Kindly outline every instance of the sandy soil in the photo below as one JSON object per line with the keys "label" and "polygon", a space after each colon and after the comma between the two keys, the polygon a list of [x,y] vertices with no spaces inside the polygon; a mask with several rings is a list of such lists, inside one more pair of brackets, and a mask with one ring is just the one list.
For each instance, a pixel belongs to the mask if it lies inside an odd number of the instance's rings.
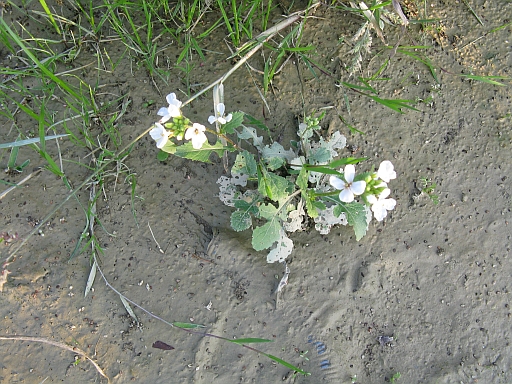
{"label": "sandy soil", "polygon": [[[107,178],[103,198],[98,204],[98,215],[107,233],[95,226],[102,245],[101,268],[114,287],[152,313],[168,321],[193,322],[206,325],[207,332],[229,338],[258,337],[275,340],[258,347],[312,373],[309,377],[293,376],[288,369],[237,345],[176,330],[136,309],[139,325],[127,314],[118,296],[97,277],[93,292],[84,298],[84,289],[90,269],[90,254],[68,259],[85,224],[83,211],[73,198],[55,214],[39,236],[32,237],[8,268],[11,272],[0,296],[0,336],[33,336],[79,348],[96,361],[114,383],[278,383],[349,383],[355,375],[358,383],[384,383],[400,371],[399,383],[512,383],[510,283],[512,277],[511,244],[511,105],[510,88],[469,81],[438,70],[441,84],[437,87],[426,66],[405,56],[395,55],[384,75],[395,80],[375,84],[385,97],[419,100],[418,110],[400,115],[356,93],[336,87],[336,79],[350,80],[341,69],[347,62],[349,47],[337,45],[340,37],[348,39],[357,31],[359,20],[341,12],[320,8],[306,28],[304,39],[317,47],[317,61],[334,75],[314,78],[304,65],[291,61],[276,78],[267,99],[270,109],[266,111],[249,73],[243,68],[225,83],[226,105],[264,118],[276,137],[292,138],[302,111],[301,91],[308,111],[331,106],[323,123],[326,136],[339,129],[346,136],[354,155],[369,157],[367,167],[389,158],[399,174],[392,187],[398,206],[384,223],[372,223],[367,236],[357,243],[349,227],[336,229],[326,236],[307,230],[294,235],[295,249],[289,259],[291,271],[288,287],[278,297],[273,293],[283,272],[282,265],[266,264],[264,255],[251,250],[248,235],[229,231],[230,210],[218,201],[216,179],[224,173],[220,161],[205,165],[174,157],[163,163],[156,161],[157,148],[148,136],[139,141],[125,163],[137,177],[136,222],[131,209],[131,186],[122,179]],[[471,3],[485,25],[480,25],[464,5],[435,1],[428,4],[432,17],[442,18],[442,34],[421,33],[413,26],[401,43],[433,45],[427,56],[448,72],[511,76],[511,26],[471,43],[505,21],[512,13],[511,2],[477,1]],[[106,382],[88,361],[74,362],[75,353],[42,343],[0,339],[0,379],[1,383]],[[50,172],[43,172],[0,201],[1,232],[18,233],[20,239],[1,248],[2,260],[68,192]],[[133,102],[117,126],[125,144],[156,121],[156,110],[164,101],[143,69],[131,71],[130,63],[101,79],[109,93],[127,94]],[[208,84],[230,69],[229,52],[214,34],[204,47],[215,47],[204,63],[197,62],[190,79],[193,84]],[[193,103],[184,113],[204,121],[212,111],[209,95]],[[87,152],[63,140],[60,146],[65,158],[87,164]],[[418,190],[421,177],[437,183],[438,206]],[[87,169],[67,162],[64,170],[75,186],[87,176]],[[186,90],[179,73],[174,71],[169,86],[159,85],[164,94]],[[380,52],[377,37],[373,54],[381,53],[367,65],[372,74],[390,53]],[[33,166],[44,165],[34,152],[23,148],[18,159],[31,158]],[[339,113],[365,135],[352,134],[338,118]],[[172,44],[161,55],[173,60],[179,50]],[[168,351],[151,347],[158,339],[176,348]],[[13,141],[4,122],[0,142]],[[18,183],[25,175],[4,175],[2,179]],[[165,253],[160,253],[149,231],[148,222]],[[390,29],[386,39],[393,46],[399,38]],[[89,192],[85,189],[77,199],[87,205]],[[346,109],[344,91],[351,100],[350,116]],[[143,106],[147,100],[158,100],[150,109]],[[261,68],[262,58],[256,58],[252,65]]]}

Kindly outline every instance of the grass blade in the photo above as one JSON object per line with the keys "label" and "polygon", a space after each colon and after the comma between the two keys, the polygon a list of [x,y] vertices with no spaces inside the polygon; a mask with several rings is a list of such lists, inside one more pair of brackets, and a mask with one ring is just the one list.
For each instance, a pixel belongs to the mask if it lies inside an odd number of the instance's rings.
{"label": "grass blade", "polygon": [[309,377],[310,373],[305,371],[277,357],[269,354],[263,353],[264,355],[282,365],[298,373],[302,374]]}
{"label": "grass blade", "polygon": [[258,338],[243,338],[241,339],[237,339],[229,340],[230,342],[238,344],[245,344],[256,343],[273,342],[273,340],[264,339]]}
{"label": "grass blade", "polygon": [[92,265],[88,279],[86,285],[84,295],[84,297],[86,297],[90,291],[94,282],[97,270],[97,263],[95,258],[93,264],[94,265]]}
{"label": "grass blade", "polygon": [[138,320],[131,307],[127,300],[121,295],[119,295],[120,298],[126,310],[131,317],[138,323]]}

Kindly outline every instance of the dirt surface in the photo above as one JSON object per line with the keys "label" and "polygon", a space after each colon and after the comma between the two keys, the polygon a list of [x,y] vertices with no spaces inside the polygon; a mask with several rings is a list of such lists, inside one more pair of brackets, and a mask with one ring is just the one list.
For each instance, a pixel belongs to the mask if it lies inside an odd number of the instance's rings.
{"label": "dirt surface", "polygon": [[[229,338],[257,337],[275,340],[257,347],[311,372],[310,377],[293,376],[288,369],[250,350],[223,341],[179,331],[135,308],[139,325],[128,315],[118,296],[97,277],[93,292],[83,298],[90,267],[90,253],[68,260],[85,225],[83,210],[73,197],[18,253],[0,297],[0,336],[33,336],[79,348],[99,364],[113,383],[278,383],[350,383],[354,375],[358,383],[385,383],[400,371],[399,383],[512,383],[510,283],[512,277],[511,242],[511,88],[469,81],[445,72],[511,76],[511,26],[485,36],[486,32],[507,22],[512,14],[511,2],[477,1],[471,3],[485,25],[481,26],[463,3],[434,1],[427,4],[431,18],[441,18],[439,33],[425,33],[412,26],[401,40],[404,45],[430,45],[427,56],[446,71],[437,70],[441,84],[437,86],[426,66],[404,55],[395,55],[382,77],[394,78],[375,85],[384,97],[418,100],[417,110],[399,114],[335,83],[340,80],[352,81],[341,68],[348,63],[350,46],[338,44],[341,36],[350,41],[361,21],[354,16],[320,7],[306,27],[304,41],[316,45],[315,61],[333,75],[314,77],[302,63],[291,59],[274,81],[266,109],[252,80],[260,77],[242,68],[224,84],[227,109],[241,110],[263,119],[284,145],[294,135],[302,109],[301,93],[307,112],[330,106],[322,124],[326,137],[337,129],[348,137],[347,154],[370,158],[363,168],[387,159],[394,163],[399,177],[390,185],[398,206],[383,223],[372,222],[366,237],[357,243],[350,228],[341,227],[322,237],[313,229],[292,235],[296,247],[289,259],[290,281],[278,298],[274,292],[283,272],[283,265],[265,263],[265,255],[251,250],[248,234],[229,231],[230,209],[218,201],[216,180],[225,172],[220,161],[205,165],[174,157],[162,163],[156,160],[157,148],[147,134],[135,146],[123,163],[136,175],[135,221],[132,209],[131,186],[123,179],[106,178],[103,197],[98,203],[98,214],[105,231],[98,224],[95,229],[105,251],[100,256],[102,270],[111,284],[130,299],[165,320],[204,324],[207,332]],[[74,361],[74,353],[43,343],[0,339],[0,379],[1,383],[106,382],[88,361]],[[167,92],[175,92],[184,101],[186,88],[179,72],[173,70],[168,86],[157,80],[162,97],[145,71],[124,60],[112,74],[100,79],[106,94],[129,95],[132,104],[117,125],[124,145],[152,124]],[[67,195],[67,188],[46,170],[0,200],[0,232],[18,233],[19,239],[1,247],[2,259]],[[198,58],[190,78],[192,84],[208,85],[232,67],[220,32],[202,43],[211,50],[202,64]],[[213,104],[208,94],[182,111],[192,119],[207,120]],[[364,64],[370,69],[363,76],[374,73],[389,55],[375,36],[375,48]],[[88,165],[88,152],[63,139],[60,144],[64,158]],[[64,170],[75,187],[89,174],[86,168],[67,161]],[[422,177],[436,184],[437,205],[420,190]],[[19,159],[31,158],[31,166],[46,165],[28,148],[21,149]],[[10,123],[2,120],[1,142],[14,141],[16,134],[8,134]],[[161,53],[162,59],[174,60],[179,50],[172,44]],[[391,47],[398,41],[400,30],[388,29],[386,38]],[[365,135],[352,134],[338,118],[340,114]],[[158,339],[176,348],[167,351],[151,347]],[[5,181],[19,182],[27,172],[2,176]],[[90,191],[82,190],[77,201],[86,206]],[[82,56],[72,66],[82,66],[91,59]],[[151,235],[148,223],[164,252],[160,252]],[[262,68],[262,58],[254,58],[252,66]],[[35,122],[17,121],[28,130]],[[156,99],[156,104],[146,109],[144,102]],[[351,100],[349,115],[343,94]],[[109,52],[117,52],[113,42]]]}

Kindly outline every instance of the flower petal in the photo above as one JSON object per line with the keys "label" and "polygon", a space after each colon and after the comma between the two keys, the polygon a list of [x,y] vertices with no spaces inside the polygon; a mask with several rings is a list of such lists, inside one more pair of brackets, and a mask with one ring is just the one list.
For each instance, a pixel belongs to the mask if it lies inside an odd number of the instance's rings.
{"label": "flower petal", "polygon": [[161,107],[157,113],[157,115],[162,116],[167,116],[168,114],[168,108],[164,107]]}
{"label": "flower petal", "polygon": [[389,188],[385,188],[379,195],[378,197],[382,200],[387,198],[390,194],[391,192]]}
{"label": "flower petal", "polygon": [[376,221],[382,221],[387,215],[387,210],[379,204],[374,204],[371,209],[374,213],[374,217],[378,220]]}
{"label": "flower petal", "polygon": [[353,181],[355,174],[355,167],[353,164],[349,164],[345,166],[344,173],[344,177],[347,183],[351,183]]}
{"label": "flower petal", "polygon": [[370,195],[366,196],[366,199],[369,204],[372,205],[376,203],[377,203],[378,199],[374,196],[376,195]]}
{"label": "flower petal", "polygon": [[396,200],[392,199],[385,199],[382,201],[382,205],[386,210],[390,211],[394,209],[396,205]]}
{"label": "flower petal", "polygon": [[200,132],[204,132],[206,129],[207,128],[203,125],[198,123],[193,123],[193,128],[199,131]]}
{"label": "flower petal", "polygon": [[387,160],[380,163],[379,169],[377,173],[377,176],[386,182],[388,182],[392,179],[396,179],[396,172],[394,171],[394,167],[392,163]]}
{"label": "flower petal", "polygon": [[339,178],[335,176],[330,176],[329,183],[330,181],[331,186],[338,190],[344,190],[345,188],[345,182]]}
{"label": "flower petal", "polygon": [[217,121],[221,124],[226,124],[226,121],[224,117],[220,116],[217,118]]}
{"label": "flower petal", "polygon": [[341,201],[347,203],[354,201],[354,195],[353,193],[349,188],[342,190],[339,195],[340,202]]}
{"label": "flower petal", "polygon": [[165,136],[161,136],[157,141],[157,148],[161,149],[162,148],[164,147],[168,140],[168,136],[164,135]]}
{"label": "flower petal", "polygon": [[204,143],[204,142],[208,141],[206,135],[202,132],[197,133],[192,139],[192,145],[194,149],[200,149]]}
{"label": "flower petal", "polygon": [[220,116],[223,116],[225,111],[225,105],[223,103],[219,103],[217,106],[217,111]]}
{"label": "flower petal", "polygon": [[209,116],[208,121],[211,125],[212,124],[216,121],[217,121],[217,118],[214,116]]}
{"label": "flower petal", "polygon": [[181,116],[181,112],[179,108],[180,107],[178,107],[174,105],[169,105],[168,110],[168,114],[172,117],[179,117]]}
{"label": "flower petal", "polygon": [[166,96],[166,100],[168,103],[169,104],[173,104],[176,99],[177,101],[176,96],[176,94],[175,93],[171,93]]}
{"label": "flower petal", "polygon": [[157,140],[162,136],[163,126],[158,123],[156,123],[154,128],[150,130],[149,134],[153,140]]}
{"label": "flower petal", "polygon": [[172,93],[166,96],[167,103],[168,101],[169,106],[174,106],[179,109],[181,107],[182,103],[182,102],[177,99],[175,93]]}
{"label": "flower petal", "polygon": [[195,129],[192,127],[191,127],[186,130],[184,137],[185,140],[190,140],[194,137],[195,133]]}
{"label": "flower petal", "polygon": [[356,195],[360,195],[365,192],[366,186],[366,182],[362,180],[361,181],[357,181],[352,183],[350,187],[351,191]]}
{"label": "flower petal", "polygon": [[230,122],[232,119],[232,114],[228,114],[225,118],[226,122]]}

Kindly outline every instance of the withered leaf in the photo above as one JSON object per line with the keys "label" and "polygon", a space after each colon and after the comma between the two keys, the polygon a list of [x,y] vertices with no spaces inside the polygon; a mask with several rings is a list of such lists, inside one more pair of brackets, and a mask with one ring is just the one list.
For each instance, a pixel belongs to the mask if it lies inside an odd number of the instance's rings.
{"label": "withered leaf", "polygon": [[171,350],[176,349],[170,345],[169,345],[164,342],[161,341],[157,341],[152,344],[153,349],[154,348],[156,348],[164,350]]}

